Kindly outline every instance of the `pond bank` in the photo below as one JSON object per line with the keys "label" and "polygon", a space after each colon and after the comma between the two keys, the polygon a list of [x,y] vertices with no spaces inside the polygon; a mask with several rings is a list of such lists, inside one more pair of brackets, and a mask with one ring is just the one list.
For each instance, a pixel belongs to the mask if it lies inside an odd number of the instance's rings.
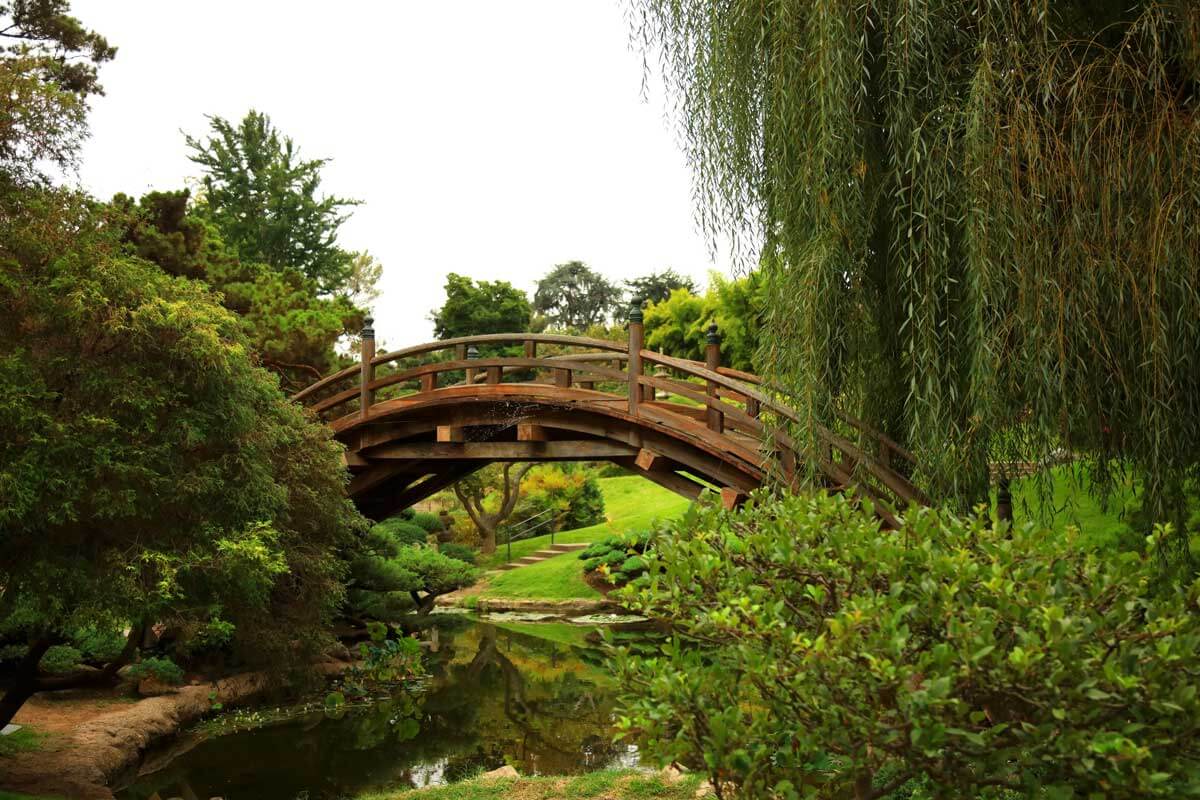
{"label": "pond bank", "polygon": [[[246,673],[211,682],[180,687],[161,695],[124,704],[115,693],[110,703],[86,702],[73,713],[78,722],[72,719],[71,700],[61,700],[63,707],[35,717],[29,723],[55,732],[42,748],[13,755],[3,760],[0,788],[38,796],[66,797],[75,800],[111,800],[114,795],[107,785],[123,772],[136,766],[147,749],[156,742],[172,735],[210,711],[214,702],[229,706],[247,702],[262,692],[268,683],[263,673]],[[322,666],[322,671],[340,671],[346,665],[333,663]],[[40,724],[44,715],[48,724]]]}
{"label": "pond bank", "polygon": [[685,774],[669,769],[657,772],[630,769],[597,771],[577,776],[554,776],[520,777],[510,766],[473,779],[449,785],[410,790],[396,793],[384,793],[361,796],[358,800],[560,800],[564,798],[579,800],[689,800],[712,796],[711,788],[695,774]]}

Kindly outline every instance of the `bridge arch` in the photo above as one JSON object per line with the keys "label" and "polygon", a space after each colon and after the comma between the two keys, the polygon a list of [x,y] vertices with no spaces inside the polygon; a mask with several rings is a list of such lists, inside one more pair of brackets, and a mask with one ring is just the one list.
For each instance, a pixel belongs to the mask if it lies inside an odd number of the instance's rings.
{"label": "bridge arch", "polygon": [[798,490],[804,484],[797,466],[805,456],[818,466],[817,483],[880,501],[885,519],[892,520],[887,507],[928,501],[909,480],[914,457],[899,445],[848,416],[836,431],[818,427],[814,443],[795,443],[784,430],[797,415],[764,387],[756,375],[721,367],[718,331],[709,328],[705,363],[675,358],[644,349],[640,308],[631,313],[628,343],[554,334],[493,334],[441,340],[376,355],[371,319],[363,329],[361,363],[324,378],[292,396],[325,419],[346,449],[346,461],[352,475],[348,493],[367,517],[379,519],[432,495],[487,464],[508,461],[611,461],[690,499],[709,487],[720,492],[725,505],[734,506],[770,478]]}

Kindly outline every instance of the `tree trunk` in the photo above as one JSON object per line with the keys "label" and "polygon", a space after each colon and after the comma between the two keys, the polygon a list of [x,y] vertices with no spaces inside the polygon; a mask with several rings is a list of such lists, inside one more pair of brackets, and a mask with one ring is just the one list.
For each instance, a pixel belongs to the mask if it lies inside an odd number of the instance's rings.
{"label": "tree trunk", "polygon": [[495,553],[497,546],[496,526],[479,526],[480,538],[480,552],[483,554],[490,554]]}
{"label": "tree trunk", "polygon": [[49,638],[42,638],[34,642],[16,668],[13,680],[0,700],[0,728],[8,724],[23,705],[38,689],[38,666],[43,655],[55,642]]}

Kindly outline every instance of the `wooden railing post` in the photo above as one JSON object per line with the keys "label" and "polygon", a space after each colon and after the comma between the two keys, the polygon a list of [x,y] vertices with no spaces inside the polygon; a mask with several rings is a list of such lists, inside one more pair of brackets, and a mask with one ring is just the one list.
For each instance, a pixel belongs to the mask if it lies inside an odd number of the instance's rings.
{"label": "wooden railing post", "polygon": [[635,297],[632,301],[628,315],[628,331],[629,339],[628,362],[628,394],[629,412],[631,416],[638,416],[638,408],[641,398],[641,386],[638,380],[642,374],[642,362],[641,353],[644,343],[644,335],[643,316],[640,297]]}
{"label": "wooden railing post", "polygon": [[[718,327],[714,321],[708,328],[706,334],[706,369],[716,372],[720,366],[721,357],[720,352],[720,341]],[[724,420],[723,411],[709,406],[706,415],[708,428],[719,433],[723,432]],[[716,383],[710,380],[706,384],[706,394],[715,400],[718,396],[718,388]]]}
{"label": "wooden railing post", "polygon": [[[466,371],[465,381],[466,385],[470,386],[474,384],[477,371],[475,368],[467,368]],[[470,345],[466,351],[466,356],[467,360],[477,359],[479,355],[479,351],[475,345]]]}
{"label": "wooden railing post", "polygon": [[368,315],[364,320],[364,326],[361,331],[360,370],[360,413],[363,418],[367,416],[369,407],[373,404],[374,392],[369,388],[369,384],[374,380],[374,367],[372,363],[375,353],[375,336],[373,326],[374,319]]}

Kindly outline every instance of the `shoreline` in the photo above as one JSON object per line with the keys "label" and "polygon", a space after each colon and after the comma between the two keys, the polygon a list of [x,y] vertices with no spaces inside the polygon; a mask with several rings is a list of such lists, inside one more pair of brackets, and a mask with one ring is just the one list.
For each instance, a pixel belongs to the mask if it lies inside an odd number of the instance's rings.
{"label": "shoreline", "polygon": [[[179,733],[181,729],[210,712],[214,702],[230,707],[250,701],[268,688],[268,679],[264,672],[239,674],[209,682],[182,686],[160,695],[144,698],[81,722],[59,738],[52,747],[18,753],[1,760],[0,789],[39,797],[45,796],[83,800],[114,800],[111,784],[139,767],[146,752],[154,745]],[[328,662],[320,666],[322,673],[331,674],[346,668],[342,662]]]}

